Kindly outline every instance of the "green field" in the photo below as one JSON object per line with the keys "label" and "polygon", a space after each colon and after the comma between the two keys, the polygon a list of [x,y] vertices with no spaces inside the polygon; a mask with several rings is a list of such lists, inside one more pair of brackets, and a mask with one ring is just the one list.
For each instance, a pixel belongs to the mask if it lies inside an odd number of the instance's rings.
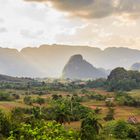
{"label": "green field", "polygon": [[[17,107],[25,108],[29,107],[29,108],[34,106],[34,107],[39,105],[35,104],[29,105],[25,104],[23,100],[26,95],[26,91],[22,90],[5,89],[5,90],[3,91],[8,92],[11,94],[15,93],[20,95],[20,99],[19,99],[12,101],[0,101],[0,109],[4,110],[5,112],[9,112],[13,109]],[[120,120],[121,119],[126,120],[131,116],[135,116],[140,122],[140,109],[135,107],[123,106],[116,105],[114,108],[115,110],[115,118],[116,120]],[[106,116],[108,109],[107,105],[106,107],[105,99],[104,101],[100,101],[92,99],[89,99],[86,101],[81,102],[81,104],[93,110],[97,109],[95,108],[101,108],[100,117],[103,118]],[[65,98],[68,96],[66,95],[71,95],[71,93],[63,91],[50,91],[49,94],[40,96],[32,94],[29,95],[33,98],[31,99],[37,99],[35,98],[40,97],[46,100],[46,103],[40,106],[48,107],[47,106],[47,100],[50,100],[52,96],[53,95],[55,94],[60,95]],[[115,93],[111,92],[108,92],[102,89],[88,89],[89,91],[93,91],[97,93],[98,94],[103,95],[109,97],[114,97]],[[80,127],[80,122],[71,122],[68,126],[68,124],[66,125],[68,128],[71,127],[75,129],[79,129]],[[128,92],[132,97],[139,98],[140,96],[140,90],[133,90],[129,92]],[[75,93],[74,91],[74,93],[81,97],[84,96],[78,89]]]}

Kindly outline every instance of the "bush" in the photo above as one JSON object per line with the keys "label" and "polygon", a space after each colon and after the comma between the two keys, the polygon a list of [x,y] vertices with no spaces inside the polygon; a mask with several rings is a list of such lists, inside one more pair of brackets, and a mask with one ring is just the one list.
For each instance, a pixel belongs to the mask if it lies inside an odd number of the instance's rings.
{"label": "bush", "polygon": [[31,97],[32,96],[25,96],[24,99],[24,103],[28,105],[32,105],[33,101]]}
{"label": "bush", "polygon": [[27,124],[23,123],[15,130],[14,129],[11,133],[11,136],[7,139],[10,140],[20,140],[18,139],[27,140],[36,140],[34,139],[39,140],[76,140],[78,136],[73,130],[65,130],[64,127],[57,123],[53,121],[54,122],[46,122],[42,120],[43,121],[38,122],[32,126],[31,124]]}
{"label": "bush", "polygon": [[36,97],[38,98],[34,100],[34,103],[36,103],[40,105],[44,104],[45,103],[45,99],[44,98]]}
{"label": "bush", "polygon": [[2,134],[4,136],[8,136],[11,129],[11,124],[9,118],[5,115],[7,114],[4,114],[0,109],[0,134]]}
{"label": "bush", "polygon": [[111,137],[115,139],[123,140],[136,139],[136,137],[139,135],[137,134],[138,130],[137,127],[130,124],[125,121],[121,120],[117,121],[111,121],[107,123],[104,127],[104,128],[102,132],[106,137]]}
{"label": "bush", "polygon": [[12,100],[12,96],[11,98],[10,93],[4,92],[0,92],[0,101],[11,101]]}

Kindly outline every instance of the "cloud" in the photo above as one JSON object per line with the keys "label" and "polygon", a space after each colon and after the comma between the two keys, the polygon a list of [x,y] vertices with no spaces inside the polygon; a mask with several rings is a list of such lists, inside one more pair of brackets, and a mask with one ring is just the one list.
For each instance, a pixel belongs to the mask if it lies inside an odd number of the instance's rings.
{"label": "cloud", "polygon": [[0,27],[0,33],[4,33],[8,31],[7,30],[5,27]]}
{"label": "cloud", "polygon": [[109,15],[124,16],[127,18],[134,19],[136,19],[140,17],[140,0],[27,0],[25,1],[29,1],[42,2],[51,3],[52,6],[57,9],[61,11],[62,11],[66,12],[72,16],[76,16],[86,18],[103,18],[109,16]]}
{"label": "cloud", "polygon": [[32,31],[31,29],[31,31],[26,29],[24,29],[20,31],[20,33],[23,37],[27,38],[36,39],[42,37],[42,36],[44,32],[43,30]]}
{"label": "cloud", "polygon": [[[67,44],[74,45],[76,44],[79,45],[83,44],[81,45],[95,46],[103,49],[107,47],[127,47],[131,48],[140,49],[140,45],[139,47],[140,41],[140,29],[138,28],[140,23],[140,22],[137,22],[135,26],[135,24],[130,25],[132,24],[126,26],[126,24],[120,25],[119,21],[114,24],[110,25],[109,24],[110,21],[106,22],[107,18],[106,19],[98,20],[90,21],[84,26],[83,26],[76,28],[75,29],[72,33],[68,32],[63,33],[56,35],[56,40],[59,42],[63,42],[63,44]],[[113,20],[114,22],[114,19]],[[108,25],[110,26],[107,26]]]}
{"label": "cloud", "polygon": [[98,33],[99,33],[101,29],[99,29],[98,25],[94,24],[90,24],[92,23],[85,25],[83,25],[73,29],[73,32],[70,33],[69,31],[67,34],[67,32],[57,35],[56,36],[56,40],[59,42],[63,42],[67,44],[73,44],[73,45],[75,44],[80,45],[80,44],[84,45],[88,45],[86,44],[90,45],[90,43],[93,43],[95,39],[96,37],[97,39]]}
{"label": "cloud", "polygon": [[55,42],[54,40],[54,36],[58,33],[65,29],[64,24],[70,24],[62,17],[61,19],[62,13],[43,4],[39,3],[28,3],[23,0],[0,0],[0,46],[5,47],[15,48],[15,47],[20,49],[21,48],[27,46],[38,46],[42,44],[50,44]]}
{"label": "cloud", "polygon": [[4,19],[2,18],[0,18],[0,23],[4,23]]}
{"label": "cloud", "polygon": [[[4,0],[0,0],[0,46],[7,47],[12,47],[21,48],[27,46],[38,46],[42,44],[55,44],[53,43],[62,44],[71,44],[88,45],[103,48],[110,46],[127,46],[133,48],[140,48],[140,39],[138,38],[140,35],[140,29],[139,27],[140,23],[139,14],[140,0],[42,0],[42,2],[36,2],[41,0],[33,0],[29,2],[22,0]],[[73,18],[65,17],[65,12]],[[84,17],[86,19],[90,18],[90,20],[83,20]],[[81,17],[81,18],[75,18],[75,16]],[[138,19],[136,20],[129,20],[131,19]]]}
{"label": "cloud", "polygon": [[100,41],[100,43],[101,43],[105,46],[109,46],[110,47],[114,46],[117,47],[115,46],[120,47],[129,47],[138,48],[139,44],[138,46],[140,38],[136,38],[134,39],[133,37],[129,37],[118,35],[110,35],[110,36],[102,38]]}

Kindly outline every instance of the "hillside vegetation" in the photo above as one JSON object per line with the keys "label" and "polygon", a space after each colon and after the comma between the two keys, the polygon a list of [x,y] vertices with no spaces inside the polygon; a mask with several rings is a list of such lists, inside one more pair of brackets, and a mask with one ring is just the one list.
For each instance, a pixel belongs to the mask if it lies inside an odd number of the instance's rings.
{"label": "hillside vegetation", "polygon": [[[135,71],[128,71],[122,68],[115,68],[110,74],[107,79],[101,79],[85,81],[80,80],[60,79],[43,79],[39,81],[30,79],[22,78],[17,78],[6,76],[7,82],[0,82],[0,139],[3,140],[7,139],[8,140],[110,140],[139,140],[140,138],[140,109],[139,111],[140,103],[140,97],[138,93],[140,93],[139,78],[139,72]],[[135,84],[131,84],[132,78]],[[131,85],[131,89],[125,88],[130,86]],[[14,80],[16,82],[14,85]]]}

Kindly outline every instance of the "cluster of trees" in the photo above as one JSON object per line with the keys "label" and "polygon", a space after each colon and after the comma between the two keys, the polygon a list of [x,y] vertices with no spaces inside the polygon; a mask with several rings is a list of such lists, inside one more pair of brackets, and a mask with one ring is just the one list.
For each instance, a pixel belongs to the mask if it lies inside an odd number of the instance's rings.
{"label": "cluster of trees", "polygon": [[[38,108],[26,109],[20,108],[16,108],[12,110],[10,114],[5,114],[4,112],[0,111],[0,139],[3,140],[7,139],[8,140],[48,140],[100,140],[118,140],[127,140],[132,139],[139,140],[140,138],[140,124],[134,125],[122,120],[118,120],[118,121],[112,119],[108,120],[108,122],[103,125],[102,124],[103,120],[101,120],[99,116],[94,112],[88,112],[81,120],[81,125],[80,130],[74,130],[66,128],[62,124],[62,120],[64,120],[65,113],[69,116],[68,112],[63,113],[64,109],[57,111],[58,115],[59,116],[55,117],[60,119],[49,121],[51,120],[47,121],[43,116],[45,112],[41,112],[43,111]],[[64,125],[65,121],[63,121]]]}
{"label": "cluster of trees", "polygon": [[123,92],[118,92],[116,93],[115,94],[115,99],[119,105],[131,106],[136,107],[140,107],[140,99],[139,98],[135,98],[131,96],[127,93]]}
{"label": "cluster of trees", "polygon": [[[56,121],[50,122],[46,122],[42,120],[40,121],[36,121],[33,128],[33,125],[29,124],[23,123],[16,129],[17,132],[13,131],[11,131],[10,136],[8,139],[9,140],[48,140],[46,139],[51,140],[76,140],[76,139],[78,140],[76,132],[75,132],[72,130],[65,130],[65,128],[61,125],[55,122]],[[18,134],[16,133],[18,132]]]}
{"label": "cluster of trees", "polygon": [[[41,140],[47,140],[45,139],[52,140],[96,140],[120,139],[122,140],[131,139],[140,140],[140,124],[134,125],[129,123],[125,121],[116,121],[114,117],[115,110],[112,106],[108,106],[108,111],[106,117],[101,119],[100,115],[100,108],[96,108],[94,111],[82,105],[81,104],[78,96],[74,95],[63,97],[59,95],[54,94],[51,100],[48,99],[47,106],[43,106],[24,108],[14,108],[11,112],[7,114],[1,111],[0,112],[0,139],[3,140],[5,139],[10,140],[36,140],[34,139]],[[66,129],[64,123],[70,123],[73,121],[81,121],[81,126],[79,130]],[[117,93],[115,99],[119,101],[123,97],[128,95]],[[33,99],[40,105],[44,102],[41,97],[37,97],[39,98]],[[24,100],[27,100],[28,103],[31,100],[33,100],[30,96],[26,96]],[[104,122],[104,125],[101,124]]]}
{"label": "cluster of trees", "polygon": [[139,140],[140,138],[140,126],[139,124],[135,125],[133,125],[125,121],[121,120],[115,121],[117,120],[112,120],[114,121],[110,121],[107,123],[106,124],[103,128],[103,129],[100,135],[106,140],[110,140],[108,139],[112,140],[116,139],[117,140]]}
{"label": "cluster of trees", "polygon": [[123,68],[119,67],[120,68],[117,68],[113,70],[112,71],[108,77],[107,82],[107,87],[109,91],[128,91],[133,89],[140,88],[140,72],[136,71],[128,71]]}
{"label": "cluster of trees", "polygon": [[109,91],[131,91],[129,90],[140,88],[140,72],[136,71],[128,70],[130,71],[123,69],[125,68],[119,67],[111,71],[111,72],[107,79],[103,79],[91,80],[87,81],[86,85],[84,86],[87,88],[103,88],[108,90]]}
{"label": "cluster of trees", "polygon": [[50,118],[48,119],[53,119],[62,124],[63,123],[67,122],[69,123],[71,121],[77,121],[85,117],[88,112],[91,111],[90,109],[86,107],[81,105],[77,97],[78,96],[70,96],[66,98],[59,98],[52,100],[50,104],[51,104],[51,107],[48,108],[49,112],[49,114]]}
{"label": "cluster of trees", "polygon": [[52,91],[65,91],[72,92],[76,89],[80,89],[85,87],[85,85],[80,84],[80,81],[74,81],[63,83],[56,80],[57,81],[55,81],[51,83],[46,83],[45,86],[47,90]]}
{"label": "cluster of trees", "polygon": [[0,89],[10,89],[27,90],[31,90],[33,94],[43,95],[49,93],[49,91],[64,91],[73,92],[78,89],[95,88],[99,88],[97,87],[108,89],[106,90],[113,91],[126,91],[137,88],[140,88],[140,72],[136,71],[128,71],[123,68],[119,67],[111,71],[111,72],[107,79],[101,79],[85,81],[70,81],[62,82],[58,80],[54,80],[53,82],[41,82],[33,80],[34,81],[26,82],[15,82],[17,83],[11,82],[1,82],[0,85]]}
{"label": "cluster of trees", "polygon": [[101,88],[105,88],[107,84],[106,81],[106,79],[100,78],[102,79],[92,80],[87,81],[86,86],[88,88],[96,88],[100,87]]}
{"label": "cluster of trees", "polygon": [[40,97],[38,97],[34,99],[33,100],[31,96],[25,96],[23,100],[25,104],[30,105],[34,104],[32,103],[36,103],[40,105],[41,105],[45,103],[45,99]]}
{"label": "cluster of trees", "polygon": [[[90,109],[80,104],[81,101],[79,96],[76,95],[63,97],[61,95],[57,95],[56,94],[52,95],[52,100],[47,100],[47,107],[45,106],[41,106],[34,108],[29,109],[27,110],[26,108],[26,111],[22,109],[23,111],[27,116],[35,113],[39,115],[36,116],[42,117],[47,120],[54,120],[60,123],[60,124],[72,121],[77,121],[85,117],[88,112],[91,111]],[[43,98],[39,97],[32,99],[32,97],[30,96],[25,96],[24,101],[25,104],[32,105],[34,103],[36,103],[40,105],[44,104],[46,100]]]}
{"label": "cluster of trees", "polygon": [[35,116],[29,117],[28,115],[28,117],[24,115],[24,117],[21,115],[23,115],[20,110],[21,109],[16,109],[12,111],[9,116],[4,113],[1,110],[0,113],[0,139],[3,140],[7,139],[8,140],[36,140],[34,139],[41,140],[47,140],[45,139],[52,140],[76,140],[76,139],[78,140],[78,133],[77,133],[72,130],[65,130],[65,128],[60,124],[55,121],[47,122],[46,121],[42,119],[40,120],[36,117]]}
{"label": "cluster of trees", "polygon": [[0,101],[10,101],[15,100],[20,98],[21,97],[17,94],[13,94],[8,92],[1,91],[0,94]]}
{"label": "cluster of trees", "polygon": [[[55,98],[55,97],[50,100],[47,107],[39,106],[41,107],[21,108],[16,108],[11,111],[10,115],[5,114],[1,110],[0,119],[0,132],[1,136],[0,140],[2,137],[6,137],[9,140],[29,140],[27,139],[33,140],[37,139],[38,140],[47,140],[45,139],[52,140],[80,140],[80,133],[72,130],[68,130],[63,127],[63,124],[68,123],[72,121],[77,121],[85,118],[89,112],[90,112],[94,113],[88,108],[83,106],[78,102],[77,101],[76,96],[69,96],[65,98],[59,97],[60,98]],[[31,99],[29,95],[23,99],[28,101],[26,102],[30,102]],[[35,100],[39,103],[42,98],[39,97]]]}
{"label": "cluster of trees", "polygon": [[85,96],[80,97],[82,98],[87,97],[89,99],[93,99],[98,101],[102,101],[106,99],[106,95],[102,95],[95,92],[96,91],[91,91],[87,90],[84,88],[79,92]]}

